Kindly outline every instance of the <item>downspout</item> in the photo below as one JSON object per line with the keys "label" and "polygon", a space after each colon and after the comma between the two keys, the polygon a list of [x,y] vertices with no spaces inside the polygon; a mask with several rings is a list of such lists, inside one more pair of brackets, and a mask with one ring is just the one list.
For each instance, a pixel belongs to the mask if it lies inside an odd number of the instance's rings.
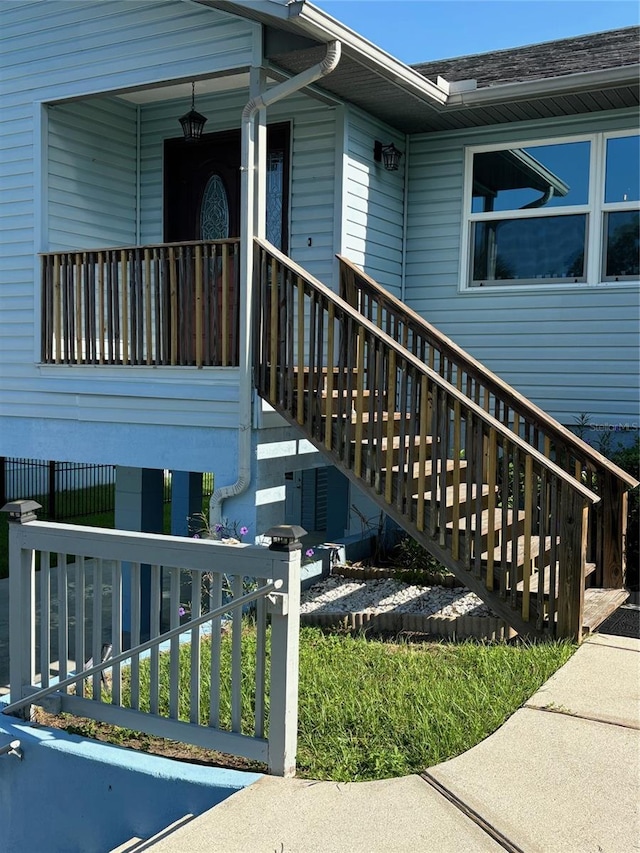
{"label": "downspout", "polygon": [[253,389],[251,339],[253,300],[253,237],[255,233],[254,212],[254,119],[259,110],[264,109],[307,86],[330,73],[336,68],[341,56],[341,42],[335,41],[328,44],[326,54],[322,61],[260,95],[250,99],[243,109],[241,128],[241,197],[240,252],[240,282],[246,282],[244,298],[241,302],[240,315],[239,394],[238,457],[238,477],[234,484],[216,489],[210,498],[209,509],[209,522],[212,527],[222,521],[222,501],[245,492],[251,481],[251,442]]}

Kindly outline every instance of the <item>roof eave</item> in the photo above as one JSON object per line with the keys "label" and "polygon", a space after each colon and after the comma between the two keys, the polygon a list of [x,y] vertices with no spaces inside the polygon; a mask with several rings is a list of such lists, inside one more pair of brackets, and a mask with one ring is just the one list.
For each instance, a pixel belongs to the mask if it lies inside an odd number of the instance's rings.
{"label": "roof eave", "polygon": [[517,101],[530,98],[570,94],[623,85],[637,85],[640,77],[640,64],[571,74],[555,77],[500,84],[470,91],[450,94],[446,106],[449,108],[479,106],[498,102]]}
{"label": "roof eave", "polygon": [[350,49],[362,63],[377,70],[382,70],[384,76],[420,97],[426,97],[443,106],[448,102],[449,95],[448,90],[437,85],[328,15],[322,10],[303,0],[289,5],[290,19],[295,18],[309,35],[322,41],[338,39]]}
{"label": "roof eave", "polygon": [[265,21],[269,18],[275,23],[285,21],[322,44],[338,40],[355,60],[401,86],[415,96],[434,105],[446,105],[448,97],[448,90],[439,86],[387,53],[306,0],[298,0],[284,4],[270,0],[199,0],[197,2],[241,16]]}

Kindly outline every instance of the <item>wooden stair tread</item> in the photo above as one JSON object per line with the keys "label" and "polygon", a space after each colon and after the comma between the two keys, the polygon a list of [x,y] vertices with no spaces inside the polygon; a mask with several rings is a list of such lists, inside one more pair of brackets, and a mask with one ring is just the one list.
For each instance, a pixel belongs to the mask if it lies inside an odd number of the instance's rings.
{"label": "wooden stair tread", "polygon": [[[401,471],[406,475],[410,474],[408,470],[409,466],[405,464],[401,466],[396,464],[391,469],[395,474]],[[433,469],[432,460],[425,460],[425,477],[430,477]],[[420,474],[420,470],[421,466],[419,462],[413,462],[413,477],[417,480]],[[455,467],[454,460],[446,459],[446,471],[454,471]],[[465,460],[458,461],[458,470],[463,471],[467,464]],[[441,462],[438,458],[436,469],[439,473],[442,469]],[[383,467],[380,472],[387,472],[387,468]]]}
{"label": "wooden stair tread", "polygon": [[[490,521],[489,510],[483,510],[480,516],[475,512],[470,519],[470,529],[472,533],[476,533],[478,521],[480,521],[480,528],[479,532],[481,536],[485,537],[491,526]],[[493,510],[493,520],[494,518],[493,530],[498,531],[504,526],[509,526],[513,524],[514,518],[512,509],[506,510],[506,517],[503,523],[503,511],[500,507]],[[466,528],[466,517],[459,519],[458,528],[462,533]],[[524,510],[518,510],[517,521],[523,521],[525,517]],[[447,529],[453,529],[453,522],[447,522]]]}
{"label": "wooden stair tread", "polygon": [[[445,494],[445,506],[452,506],[456,501],[456,487],[452,486],[447,486]],[[464,503],[467,499],[467,483],[460,483],[458,490],[458,503]],[[478,493],[478,488],[476,484],[472,484],[470,500],[475,500]],[[482,483],[481,493],[483,497],[488,496],[490,489],[488,485]],[[424,494],[425,501],[429,502],[432,498],[432,494],[430,490],[426,490]],[[436,502],[440,502],[441,498],[441,490],[437,488],[435,498]],[[414,494],[412,499],[417,500],[420,495]]]}
{"label": "wooden stair tread", "polygon": [[584,632],[592,632],[601,624],[629,598],[629,591],[625,589],[613,589],[587,588],[584,594],[584,605],[582,623]]}
{"label": "wooden stair tread", "polygon": [[[363,437],[362,442],[363,446],[368,446],[377,447],[378,441],[377,437],[369,438]],[[382,453],[386,452],[389,445],[388,437],[385,435],[380,438],[380,448]],[[394,435],[392,438],[392,448],[397,451],[401,446],[401,436]],[[405,435],[402,444],[403,448],[408,448],[412,444],[411,436]],[[413,442],[417,448],[421,442],[420,436],[415,436]],[[425,444],[430,445],[432,442],[432,438],[429,434],[424,440]],[[354,444],[357,442],[353,438],[350,443]]]}
{"label": "wooden stair tread", "polygon": [[[531,573],[529,584],[529,590],[532,595],[538,593],[539,581],[540,576],[537,570]],[[549,571],[545,571],[545,577],[543,593],[545,597],[549,597],[550,587]],[[585,579],[595,572],[596,568],[596,564],[587,562],[585,565],[585,571],[584,575]],[[556,597],[558,594],[558,584],[559,572],[556,570],[555,585],[555,589]],[[520,580],[517,585],[517,591],[522,592],[524,588],[524,581]],[[496,574],[499,575],[500,567],[496,567]],[[549,568],[546,565],[545,569]]]}

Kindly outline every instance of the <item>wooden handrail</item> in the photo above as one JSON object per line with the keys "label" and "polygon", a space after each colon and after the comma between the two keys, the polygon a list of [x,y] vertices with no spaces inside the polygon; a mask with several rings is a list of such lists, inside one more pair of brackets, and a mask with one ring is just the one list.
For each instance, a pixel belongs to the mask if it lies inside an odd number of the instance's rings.
{"label": "wooden handrail", "polygon": [[377,296],[385,308],[391,308],[396,315],[406,322],[414,324],[417,329],[451,361],[485,385],[494,396],[502,399],[515,411],[520,415],[525,414],[531,418],[533,427],[542,430],[551,438],[572,448],[577,456],[589,462],[597,469],[608,472],[631,489],[640,484],[632,475],[620,468],[546,413],[465,351],[440,331],[385,289],[347,258],[337,255],[341,265],[365,284],[369,291]]}
{"label": "wooden handrail", "polygon": [[267,252],[292,273],[301,278],[341,310],[362,328],[381,341],[401,359],[414,366],[416,370],[427,377],[480,419],[498,434],[504,437],[562,481],[591,504],[597,504],[601,498],[594,493],[559,466],[530,445],[518,435],[509,430],[504,424],[467,397],[454,386],[365,317],[334,292],[265,240],[254,238],[255,244]]}
{"label": "wooden handrail", "polygon": [[129,251],[143,249],[175,248],[188,246],[207,245],[240,244],[239,238],[225,238],[214,240],[203,240],[155,243],[140,245],[121,245],[103,246],[91,248],[71,249],[43,252],[38,253],[38,257],[53,257],[65,254],[78,254],[93,253],[113,251]]}

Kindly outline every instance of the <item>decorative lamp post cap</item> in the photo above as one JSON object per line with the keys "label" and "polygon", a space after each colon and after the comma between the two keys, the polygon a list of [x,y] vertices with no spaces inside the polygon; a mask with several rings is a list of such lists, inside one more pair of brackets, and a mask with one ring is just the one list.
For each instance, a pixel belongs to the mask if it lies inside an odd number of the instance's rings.
{"label": "decorative lamp post cap", "polygon": [[271,537],[272,541],[268,549],[276,551],[291,551],[300,550],[302,546],[299,539],[307,533],[305,529],[298,525],[288,525],[285,524],[272,527],[264,535]]}
{"label": "decorative lamp post cap", "polygon": [[37,511],[43,507],[34,500],[26,499],[24,500],[18,500],[7,503],[0,511],[8,513],[10,522],[23,524],[37,519]]}

